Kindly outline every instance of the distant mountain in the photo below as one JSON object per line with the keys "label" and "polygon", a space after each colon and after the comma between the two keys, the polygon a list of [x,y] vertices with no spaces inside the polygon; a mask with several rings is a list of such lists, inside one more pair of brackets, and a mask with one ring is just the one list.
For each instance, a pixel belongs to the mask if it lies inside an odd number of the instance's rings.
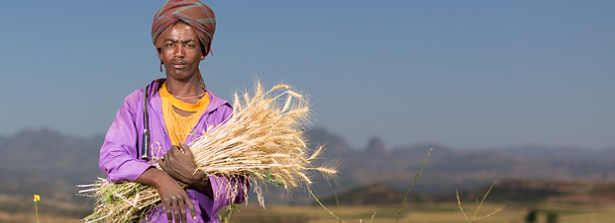
{"label": "distant mountain", "polygon": [[390,153],[389,152],[386,148],[382,139],[378,137],[374,137],[369,141],[366,151],[365,149],[365,153],[371,154],[375,155],[386,156]]}
{"label": "distant mountain", "polygon": [[[459,151],[437,144],[420,144],[404,147],[400,147],[390,150],[386,148],[381,140],[374,138],[370,142],[366,150],[361,151],[355,150],[344,144],[327,144],[321,141],[312,142],[315,144],[324,144],[326,149],[322,157],[340,160],[343,164],[340,170],[340,177],[337,184],[330,186],[326,182],[317,180],[317,191],[329,196],[333,190],[341,192],[355,188],[380,182],[400,190],[405,190],[411,183],[430,149],[434,148],[413,189],[413,192],[444,193],[456,190],[463,190],[483,187],[499,179],[538,179],[571,180],[581,179],[586,180],[615,180],[615,162],[612,162],[615,153],[615,149],[605,150],[591,150],[580,148],[563,148],[527,147],[470,151]],[[309,131],[319,133],[319,139],[335,137],[323,129],[314,129]],[[340,150],[345,152],[340,155]]]}
{"label": "distant mountain", "polygon": [[615,158],[615,147],[613,148],[602,150],[594,150],[585,148],[575,147],[549,147],[537,145],[525,145],[523,146],[509,147],[501,150],[504,154],[522,157],[525,158],[552,158],[556,157],[574,159],[597,160],[606,160]]}
{"label": "distant mountain", "polygon": [[335,156],[342,156],[355,153],[349,146],[347,142],[340,136],[331,134],[324,129],[320,128],[313,128],[315,129],[310,129],[306,131],[307,141],[309,142],[308,147],[315,149],[323,145],[326,149],[326,153]]}
{"label": "distant mountain", "polygon": [[0,180],[0,210],[31,210],[33,194],[39,194],[41,198],[41,212],[47,211],[55,213],[75,213],[79,215],[89,208],[84,208],[88,198],[76,196],[78,190],[74,185],[91,183],[98,177],[104,176],[98,168],[98,153],[102,140],[102,135],[91,138],[80,138],[63,135],[55,131],[47,129],[40,130],[24,130],[11,137],[0,137]]}
{"label": "distant mountain", "polygon": [[[489,191],[489,186],[471,190],[459,191],[460,202],[473,202],[477,199],[482,199],[488,191],[489,193],[485,200],[487,202],[505,204],[517,203],[532,204],[545,203],[558,204],[578,204],[609,205],[615,202],[615,182],[567,180],[542,180],[510,179],[497,182]],[[337,195],[321,199],[321,202],[326,205],[368,205],[400,204],[406,195],[404,191],[395,189],[385,184],[380,183],[376,183],[366,186],[362,186]],[[457,202],[456,193],[410,193],[407,200],[416,203],[429,203],[442,202],[453,203]]]}
{"label": "distant mountain", "polygon": [[320,201],[327,206],[332,205],[354,205],[358,206],[363,205],[372,205],[393,204],[397,204],[402,202],[405,196],[405,193],[390,187],[385,184],[381,183],[376,183],[365,186],[363,186],[356,188],[352,189],[344,193],[337,196],[338,197],[333,196],[325,198]]}
{"label": "distant mountain", "polygon": [[[566,148],[560,150],[556,148],[527,147],[474,151],[459,151],[438,144],[420,144],[392,149],[386,148],[385,144],[380,138],[373,138],[364,150],[357,150],[350,147],[342,137],[321,128],[306,130],[306,136],[309,140],[309,147],[313,149],[323,145],[325,149],[318,162],[328,164],[340,164],[339,178],[334,181],[327,181],[318,173],[313,173],[314,179],[313,190],[318,197],[326,197],[332,195],[335,190],[339,195],[359,187],[380,183],[399,191],[405,191],[412,182],[423,162],[429,150],[434,148],[413,189],[413,193],[450,193],[455,190],[466,190],[484,187],[499,179],[597,180],[615,180],[615,162],[612,162],[615,152],[615,148],[601,151]],[[40,194],[43,199],[40,204],[48,206],[40,210],[51,210],[55,213],[70,213],[81,215],[91,210],[92,201],[76,195],[78,190],[75,185],[92,183],[97,177],[105,177],[98,168],[99,150],[105,136],[101,135],[89,138],[71,137],[46,128],[41,130],[25,130],[11,136],[0,136],[0,210],[31,210],[31,195]],[[271,186],[265,201],[269,203],[291,203],[300,204],[313,202],[311,197],[302,191],[293,193],[291,198]]]}

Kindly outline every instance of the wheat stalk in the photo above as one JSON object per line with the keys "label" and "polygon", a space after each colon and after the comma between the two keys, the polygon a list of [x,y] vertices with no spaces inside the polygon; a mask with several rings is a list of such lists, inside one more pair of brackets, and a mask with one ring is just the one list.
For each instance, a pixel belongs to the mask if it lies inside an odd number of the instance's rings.
{"label": "wheat stalk", "polygon": [[[337,172],[336,166],[329,163],[322,166],[313,166],[312,161],[316,159],[323,148],[318,149],[310,155],[304,135],[304,125],[309,124],[310,112],[308,99],[300,93],[290,90],[290,86],[281,84],[265,91],[257,79],[253,91],[234,95],[234,111],[224,124],[209,128],[203,135],[188,145],[193,152],[197,169],[209,175],[239,180],[246,179],[240,176],[248,176],[252,187],[258,198],[259,204],[264,207],[264,203],[259,182],[272,183],[283,188],[287,191],[303,186],[308,188],[312,182],[308,173],[315,170],[326,176],[334,176]],[[81,220],[85,222],[128,222],[141,217],[159,202],[160,198],[155,188],[134,182],[114,183],[101,179],[92,184],[83,186],[91,188],[82,191],[97,199],[97,204],[93,214]],[[231,190],[229,198],[233,201],[239,193],[238,184],[224,185]],[[248,194],[245,190],[243,194],[247,200]]]}

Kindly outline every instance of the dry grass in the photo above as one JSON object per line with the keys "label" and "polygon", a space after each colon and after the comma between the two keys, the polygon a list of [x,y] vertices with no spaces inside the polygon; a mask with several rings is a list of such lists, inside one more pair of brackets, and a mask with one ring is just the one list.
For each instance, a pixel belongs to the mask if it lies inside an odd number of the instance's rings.
{"label": "dry grass", "polygon": [[[337,173],[335,166],[312,166],[312,161],[318,158],[321,148],[310,155],[304,137],[304,126],[309,123],[310,111],[308,100],[301,94],[291,90],[288,85],[277,85],[265,92],[260,82],[255,81],[254,91],[234,95],[234,113],[224,124],[209,129],[198,139],[189,145],[194,155],[198,170],[210,175],[231,178],[239,176],[248,176],[254,190],[258,197],[259,204],[264,207],[264,201],[260,189],[261,183],[272,183],[283,188],[287,191],[304,186],[308,188],[312,182],[309,176],[316,171],[330,176]],[[86,222],[129,222],[140,217],[161,200],[155,188],[134,182],[112,183],[100,178],[94,185],[86,185],[94,188],[82,191],[91,193],[98,200],[93,214],[82,220]],[[239,193],[237,185],[225,185],[231,189],[230,199],[233,200]],[[248,193],[244,191],[246,198]],[[158,161],[154,159],[154,164]]]}
{"label": "dry grass", "polygon": [[458,191],[456,191],[456,196],[457,202],[459,209],[463,215],[464,219],[465,219],[464,223],[468,223],[490,217],[491,216],[503,210],[504,206],[501,207],[492,212],[480,217],[476,217],[479,211],[483,205],[486,198],[489,194],[497,181],[493,183],[485,194],[480,202],[480,204],[477,199],[473,207],[472,216],[468,218],[468,217],[462,206]]}
{"label": "dry grass", "polygon": [[[457,202],[459,210],[462,214],[465,220],[463,223],[471,223],[471,222],[487,218],[503,210],[503,206],[490,213],[484,215],[478,218],[477,216],[480,210],[483,205],[485,200],[491,191],[496,182],[495,181],[484,195],[482,199],[479,204],[478,199],[477,199],[474,205],[471,217],[468,217],[461,204],[461,201],[459,197],[459,193],[457,191],[456,194]],[[426,157],[413,180],[401,204],[401,206],[397,214],[395,219],[395,223],[399,222],[402,211],[405,203],[408,197],[408,195],[411,191],[414,185],[430,155],[430,154],[433,149],[430,149]],[[319,199],[312,193],[310,192],[311,195],[322,208],[340,223],[347,223],[344,220],[321,203]],[[374,211],[369,220],[370,223],[374,222],[377,211]],[[336,194],[336,201],[339,211],[339,205]],[[359,223],[363,221],[362,219],[359,219]]]}
{"label": "dry grass", "polygon": [[[333,218],[319,206],[291,206],[268,205],[266,211],[257,205],[240,205],[237,212],[232,215],[230,221],[238,223],[285,223],[298,222],[321,223],[339,223]],[[399,220],[400,223],[459,223],[465,221],[458,208],[456,203],[440,203],[428,205],[412,204],[408,205]],[[615,223],[615,205],[598,207],[587,205],[563,205],[557,206],[543,205],[545,206],[534,207],[546,212],[554,211],[560,214],[559,223]],[[341,206],[337,208],[333,208],[338,216],[351,222],[358,223],[361,218],[364,223],[370,222],[371,215],[376,212],[373,223],[385,222],[390,223],[395,222],[398,205],[380,206]],[[507,208],[492,217],[475,222],[522,223],[530,208],[526,206],[512,205],[507,205]],[[0,210],[0,223],[33,223],[37,221],[34,212],[34,206],[31,211],[15,213]],[[40,222],[51,223],[75,223],[79,222],[75,217],[46,213],[41,213]],[[484,203],[483,208],[487,211],[479,211],[478,215],[482,216],[489,213],[489,210],[500,208],[501,204]],[[536,222],[545,222],[545,214],[540,214]]]}
{"label": "dry grass", "polygon": [[[321,223],[339,223],[337,219],[333,218],[319,206],[294,206],[296,207],[270,205],[265,211],[254,204],[246,206],[240,206],[238,212],[231,217],[231,222],[250,223],[254,222],[263,223],[281,223],[298,222]],[[399,223],[459,223],[465,220],[456,203],[427,204],[412,204],[407,207],[399,219]],[[396,221],[398,205],[380,205],[378,206],[340,206],[336,212],[339,217],[350,223],[368,222],[377,223],[383,222],[391,223]],[[596,223],[615,223],[615,207],[606,207],[600,208],[585,206],[580,207],[572,206],[564,206],[556,209],[560,214],[559,223],[577,223],[581,222]],[[497,214],[474,222],[511,222],[523,223],[529,209],[523,206],[508,205],[508,207]],[[477,216],[483,216],[488,214],[493,210],[500,208],[501,204],[484,203],[482,208],[485,211],[478,211]],[[538,222],[545,222],[544,214],[538,217]],[[372,221],[371,218],[375,211],[376,215]]]}

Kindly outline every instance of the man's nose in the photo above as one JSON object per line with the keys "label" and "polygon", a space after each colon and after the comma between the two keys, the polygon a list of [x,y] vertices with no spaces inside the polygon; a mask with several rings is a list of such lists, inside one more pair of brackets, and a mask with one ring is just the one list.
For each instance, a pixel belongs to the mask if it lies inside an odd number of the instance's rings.
{"label": "man's nose", "polygon": [[177,44],[174,50],[174,56],[179,57],[183,57],[184,55],[184,48],[181,44]]}

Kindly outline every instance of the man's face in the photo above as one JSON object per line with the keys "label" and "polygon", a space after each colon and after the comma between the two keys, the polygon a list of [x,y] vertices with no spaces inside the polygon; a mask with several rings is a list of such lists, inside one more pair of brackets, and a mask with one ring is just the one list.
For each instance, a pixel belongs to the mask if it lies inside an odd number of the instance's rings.
{"label": "man's face", "polygon": [[159,50],[159,57],[162,61],[165,67],[167,78],[171,78],[183,81],[187,81],[191,78],[196,75],[200,61],[206,59],[201,50],[198,37],[191,27],[184,23],[180,22],[172,26],[161,47]]}

